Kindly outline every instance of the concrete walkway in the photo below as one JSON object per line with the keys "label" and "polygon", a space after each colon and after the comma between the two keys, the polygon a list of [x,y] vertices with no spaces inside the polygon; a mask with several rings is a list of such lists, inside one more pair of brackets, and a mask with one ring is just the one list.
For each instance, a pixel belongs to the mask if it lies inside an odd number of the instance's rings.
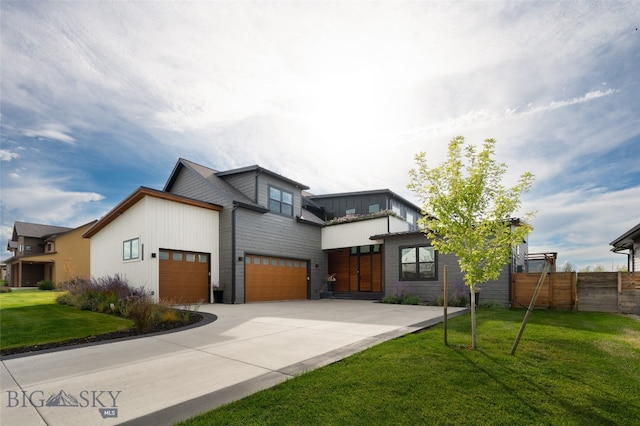
{"label": "concrete walkway", "polygon": [[[20,425],[110,425],[115,424],[158,425],[171,424],[274,385],[302,372],[326,365],[369,347],[441,322],[444,311],[439,307],[393,305],[365,301],[320,300],[236,305],[204,305],[198,310],[217,315],[217,320],[207,325],[177,332],[28,356],[3,358],[0,379],[0,423],[5,426]],[[467,311],[463,308],[449,308],[449,316],[456,316]]]}

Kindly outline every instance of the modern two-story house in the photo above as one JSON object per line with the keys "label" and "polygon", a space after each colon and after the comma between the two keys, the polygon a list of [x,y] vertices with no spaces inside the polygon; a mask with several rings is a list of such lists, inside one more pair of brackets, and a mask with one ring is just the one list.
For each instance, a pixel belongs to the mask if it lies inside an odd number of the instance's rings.
{"label": "modern two-story house", "polygon": [[[448,263],[454,276],[458,261],[450,256],[439,256],[416,226],[421,209],[389,189],[321,195],[307,193],[308,186],[257,165],[225,171],[220,171],[179,158],[162,191],[140,188],[85,233],[91,240],[91,272],[93,276],[121,274],[134,279],[133,285],[143,285],[159,297],[189,302],[213,301],[213,290],[223,289],[223,302],[230,303],[307,299],[315,299],[328,290],[341,297],[379,299],[408,285],[412,293],[427,299],[441,292],[441,268]],[[510,300],[510,266],[494,285],[496,291],[489,296],[508,305]],[[187,271],[201,261],[202,271],[195,275]],[[335,280],[328,284],[327,276],[333,276]]]}

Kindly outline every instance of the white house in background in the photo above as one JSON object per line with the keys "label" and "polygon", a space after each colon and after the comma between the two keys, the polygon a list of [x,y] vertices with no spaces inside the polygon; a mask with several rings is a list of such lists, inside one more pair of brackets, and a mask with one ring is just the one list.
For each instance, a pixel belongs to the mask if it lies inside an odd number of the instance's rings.
{"label": "white house in background", "polygon": [[212,298],[212,287],[219,285],[219,213],[223,207],[213,204],[143,187],[140,187],[101,219],[82,236],[90,239],[90,269],[92,277],[103,277],[118,274],[129,281],[132,286],[143,286],[155,296],[178,303],[210,302]]}
{"label": "white house in background", "polygon": [[610,250],[617,253],[627,254],[627,266],[629,272],[633,272],[640,271],[640,223],[620,236],[609,244],[614,247]]}

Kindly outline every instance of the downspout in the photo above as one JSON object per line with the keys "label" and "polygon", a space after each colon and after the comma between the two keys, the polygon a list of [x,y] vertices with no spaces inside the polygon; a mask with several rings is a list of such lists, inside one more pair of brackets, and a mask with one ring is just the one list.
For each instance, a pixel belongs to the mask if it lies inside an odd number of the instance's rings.
{"label": "downspout", "polygon": [[238,203],[234,202],[232,212],[232,236],[231,263],[231,271],[232,275],[231,279],[232,294],[231,299],[231,303],[234,304],[236,303],[236,263],[235,259],[236,251],[236,211],[238,207]]}
{"label": "downspout", "polygon": [[615,254],[619,254],[627,256],[627,271],[631,272],[635,272],[633,270],[634,247],[630,248],[628,253],[624,253],[619,251],[615,251],[615,249],[610,250]]}

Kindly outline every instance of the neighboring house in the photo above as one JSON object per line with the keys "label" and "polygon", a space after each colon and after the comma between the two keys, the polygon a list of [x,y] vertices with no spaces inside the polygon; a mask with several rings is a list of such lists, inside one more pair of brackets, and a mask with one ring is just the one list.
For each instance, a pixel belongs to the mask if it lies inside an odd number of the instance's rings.
{"label": "neighboring house", "polygon": [[140,187],[85,232],[84,237],[90,239],[91,251],[91,273],[94,278],[112,277],[117,274],[128,281],[132,287],[143,287],[153,295],[177,303],[211,302],[212,286],[219,285],[219,214],[222,208],[214,204],[179,196],[161,191]]}
{"label": "neighboring house", "polygon": [[627,255],[627,264],[629,272],[633,272],[640,271],[640,223],[609,243],[614,248],[610,249],[615,253],[622,253]]}
{"label": "neighboring house", "polygon": [[89,277],[89,242],[82,238],[82,234],[96,222],[94,221],[83,225],[77,228],[72,228],[15,221],[12,237],[8,244],[7,249],[12,252],[12,257],[3,261],[7,266],[7,280],[10,286],[19,287],[36,286],[39,281],[48,280],[57,283],[76,277]]}
{"label": "neighboring house", "polygon": [[[179,158],[162,191],[140,188],[110,212],[85,234],[91,241],[91,272],[94,277],[123,274],[133,286],[145,286],[160,298],[187,301],[212,301],[211,288],[222,287],[224,303],[242,303],[262,301],[316,299],[327,290],[327,275],[336,274],[332,289],[337,297],[379,299],[407,287],[412,293],[428,300],[441,295],[443,265],[449,264],[452,278],[462,280],[454,256],[439,256],[416,226],[421,209],[388,189],[312,196],[305,185],[256,165],[227,171],[219,171]],[[510,302],[510,278],[517,265],[523,265],[526,254],[526,241],[514,251],[513,260],[496,283],[485,286],[486,298],[500,300],[507,306]],[[209,262],[209,279],[204,280],[202,273],[188,270],[201,260]]]}

